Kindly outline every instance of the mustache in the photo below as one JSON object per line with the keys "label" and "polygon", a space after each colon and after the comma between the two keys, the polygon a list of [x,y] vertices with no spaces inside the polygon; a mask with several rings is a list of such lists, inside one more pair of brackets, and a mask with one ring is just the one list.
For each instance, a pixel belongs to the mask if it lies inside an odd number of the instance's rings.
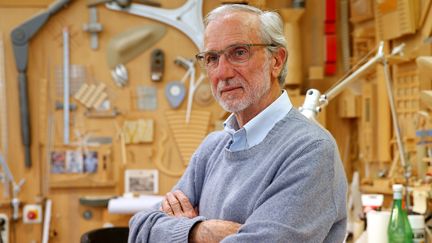
{"label": "mustache", "polygon": [[244,87],[243,82],[244,84],[243,80],[237,79],[228,79],[226,80],[219,80],[218,84],[217,85],[217,91],[220,91],[227,88],[234,87],[240,87],[238,86]]}

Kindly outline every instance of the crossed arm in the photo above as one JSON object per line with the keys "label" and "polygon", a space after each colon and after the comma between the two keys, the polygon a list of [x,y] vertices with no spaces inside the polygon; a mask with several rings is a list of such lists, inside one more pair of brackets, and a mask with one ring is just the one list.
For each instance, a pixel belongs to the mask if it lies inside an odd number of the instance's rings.
{"label": "crossed arm", "polygon": [[[210,243],[215,242],[219,242],[228,236],[237,233],[238,229],[240,228],[241,224],[234,222],[230,221],[218,220],[208,220],[197,223],[194,226],[189,234],[189,242],[193,243],[208,242]],[[161,210],[164,211],[167,215],[175,217],[182,217],[193,218],[198,216],[198,209],[193,207],[187,197],[182,191],[176,190],[176,191],[167,193],[165,198],[162,203]]]}

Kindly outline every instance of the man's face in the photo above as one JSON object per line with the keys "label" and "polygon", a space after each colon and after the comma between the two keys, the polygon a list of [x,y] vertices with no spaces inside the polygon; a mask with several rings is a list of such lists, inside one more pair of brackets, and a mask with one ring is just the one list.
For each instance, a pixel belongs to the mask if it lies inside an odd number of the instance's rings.
{"label": "man's face", "polygon": [[[271,73],[269,68],[270,62],[270,55],[265,51],[265,47],[259,46],[260,47],[252,46],[250,49],[250,59],[246,62],[234,64],[227,59],[227,55],[221,54],[218,62],[215,67],[207,69],[208,77],[210,81],[213,95],[221,106],[226,110],[230,112],[239,112],[244,110],[252,105],[259,103],[262,97],[269,93],[271,81]],[[263,44],[260,36],[258,20],[256,16],[248,15],[229,14],[220,17],[209,24],[206,29],[205,34],[205,51],[219,51],[236,44]]]}

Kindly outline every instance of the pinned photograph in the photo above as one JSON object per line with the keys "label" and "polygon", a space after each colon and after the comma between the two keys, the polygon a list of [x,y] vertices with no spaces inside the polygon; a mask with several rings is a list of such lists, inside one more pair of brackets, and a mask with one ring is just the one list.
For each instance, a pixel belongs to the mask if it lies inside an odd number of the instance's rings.
{"label": "pinned photograph", "polygon": [[125,170],[125,193],[140,194],[158,194],[158,170]]}
{"label": "pinned photograph", "polygon": [[83,171],[83,156],[81,151],[67,150],[66,153],[66,172],[69,173],[82,173]]}
{"label": "pinned photograph", "polygon": [[51,173],[55,174],[64,173],[66,172],[65,153],[65,151],[55,151],[51,152],[50,162],[51,166]]}
{"label": "pinned photograph", "polygon": [[98,155],[97,151],[87,151],[83,153],[84,168],[84,172],[87,173],[95,173],[97,172],[98,164]]}

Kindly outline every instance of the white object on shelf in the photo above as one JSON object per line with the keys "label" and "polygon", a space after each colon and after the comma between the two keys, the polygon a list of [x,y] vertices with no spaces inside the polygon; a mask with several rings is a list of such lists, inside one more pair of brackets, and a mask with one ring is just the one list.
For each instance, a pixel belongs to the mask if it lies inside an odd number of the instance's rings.
{"label": "white object on shelf", "polygon": [[109,200],[108,207],[108,212],[112,214],[133,214],[143,210],[150,209],[155,209],[159,208],[159,203],[163,200],[164,196],[148,195],[143,195],[138,197],[121,197]]}

